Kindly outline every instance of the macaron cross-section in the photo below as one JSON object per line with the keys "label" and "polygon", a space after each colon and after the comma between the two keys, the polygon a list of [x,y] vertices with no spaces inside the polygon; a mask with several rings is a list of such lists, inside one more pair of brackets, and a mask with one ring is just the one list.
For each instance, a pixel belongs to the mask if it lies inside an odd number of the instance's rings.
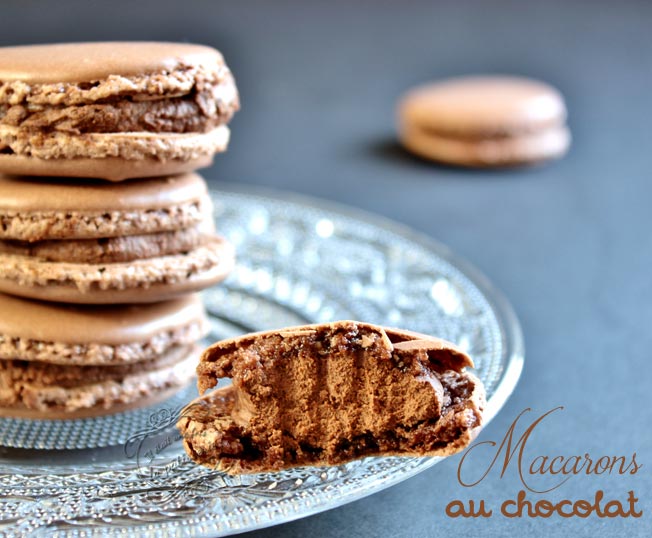
{"label": "macaron cross-section", "polygon": [[290,467],[310,465],[338,465],[361,457],[382,455],[443,456],[460,451],[471,442],[482,426],[485,394],[482,382],[465,368],[474,366],[472,360],[462,351],[449,342],[421,334],[351,321],[340,321],[251,334],[215,343],[203,353],[198,369],[198,385],[201,393],[215,386],[221,378],[232,378],[232,383],[205,394],[187,406],[178,422],[187,453],[195,462],[234,474],[275,471]]}

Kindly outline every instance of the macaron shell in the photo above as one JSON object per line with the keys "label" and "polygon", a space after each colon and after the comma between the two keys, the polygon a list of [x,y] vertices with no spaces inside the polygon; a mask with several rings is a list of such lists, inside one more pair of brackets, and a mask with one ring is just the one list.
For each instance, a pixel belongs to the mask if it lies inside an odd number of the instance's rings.
{"label": "macaron shell", "polygon": [[532,134],[523,134],[515,136],[480,139],[464,139],[442,136],[418,129],[404,130],[401,134],[401,142],[411,152],[426,159],[454,165],[471,167],[514,166],[530,164],[561,157],[567,152],[571,139],[569,130],[563,126],[548,128]]}
{"label": "macaron shell", "polygon": [[203,323],[206,315],[199,295],[187,295],[169,301],[150,304],[128,305],[100,305],[86,306],[50,303],[29,300],[0,293],[0,338],[20,339],[25,341],[26,346],[29,341],[44,343],[52,342],[77,345],[92,344],[116,345],[149,342],[162,333],[198,322]]}
{"label": "macaron shell", "polygon": [[51,176],[101,179],[117,182],[129,179],[186,173],[212,165],[214,154],[226,151],[230,136],[229,128],[222,125],[207,133],[172,134],[166,133],[92,133],[76,136],[63,133],[48,136],[46,140],[38,133],[34,135],[38,141],[44,140],[45,146],[40,150],[34,147],[30,151],[44,155],[0,154],[0,173],[14,175]]}
{"label": "macaron shell", "polygon": [[216,50],[206,46],[190,44],[159,42],[90,42],[43,45],[33,45],[2,48],[0,56],[0,81],[21,81],[30,84],[65,82],[69,83],[94,81],[105,78],[111,75],[134,76],[162,71],[173,71],[181,65],[223,64],[222,55]]}
{"label": "macaron shell", "polygon": [[234,248],[224,239],[216,238],[210,242],[182,255],[175,255],[124,263],[91,265],[54,262],[46,262],[28,257],[11,255],[0,255],[0,292],[39,300],[80,304],[116,304],[157,302],[173,298],[183,294],[200,291],[224,280],[235,266]]}
{"label": "macaron shell", "polygon": [[130,161],[113,157],[98,159],[83,158],[67,159],[41,159],[17,155],[0,155],[0,169],[3,173],[13,175],[29,175],[42,176],[45,181],[48,177],[68,177],[81,178],[90,177],[115,182],[121,182],[130,178],[141,178],[179,174],[190,172],[211,166],[213,162],[213,155],[203,155],[193,159],[185,160],[172,160],[162,161],[152,158]]}
{"label": "macaron shell", "polygon": [[7,148],[17,155],[24,155],[44,160],[87,158],[98,160],[115,157],[130,161],[135,161],[152,158],[163,161],[172,160],[191,160],[204,155],[226,150],[230,133],[227,126],[220,125],[207,132],[172,133],[145,131],[71,134],[66,132],[54,132],[44,133],[40,131],[22,130],[18,127],[0,125],[0,141],[6,146],[2,152],[7,153]]}
{"label": "macaron shell", "polygon": [[50,178],[42,181],[32,176],[28,178],[0,176],[0,239],[33,242],[51,240],[100,239],[177,231],[195,227],[211,220],[212,202],[203,179],[194,173],[178,176],[139,180],[116,184],[86,180],[69,180]]}
{"label": "macaron shell", "polygon": [[566,109],[563,98],[556,89],[542,82],[525,78],[505,76],[479,76],[450,79],[422,86],[408,92],[401,100],[398,111],[399,121],[408,128],[419,126],[428,128],[442,134],[453,134],[466,137],[529,132],[565,123]]}
{"label": "macaron shell", "polygon": [[56,178],[0,176],[0,211],[35,212],[42,213],[50,211],[73,211],[80,214],[102,212],[140,210],[145,211],[203,199],[207,196],[207,187],[203,178],[198,174],[188,173],[174,176],[163,176],[151,179],[135,180],[114,185],[98,181],[84,181]]}
{"label": "macaron shell", "polygon": [[128,403],[114,404],[107,408],[100,406],[80,409],[73,411],[65,411],[56,409],[43,411],[33,409],[29,409],[23,406],[9,407],[0,407],[0,418],[17,418],[37,420],[41,419],[50,420],[67,420],[98,417],[121,413],[156,405],[163,402],[176,394],[185,385],[169,387],[168,389],[153,393],[149,396]]}

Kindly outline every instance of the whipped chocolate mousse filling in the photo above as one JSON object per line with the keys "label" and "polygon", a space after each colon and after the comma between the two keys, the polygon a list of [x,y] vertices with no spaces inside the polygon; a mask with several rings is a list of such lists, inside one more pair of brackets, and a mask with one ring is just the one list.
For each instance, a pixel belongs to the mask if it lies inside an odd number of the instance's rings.
{"label": "whipped chocolate mousse filling", "polygon": [[566,131],[566,128],[563,123],[556,122],[552,122],[548,125],[524,126],[520,129],[508,129],[480,130],[472,132],[467,132],[444,129],[428,125],[423,125],[415,126],[414,129],[424,135],[429,136],[463,142],[478,142],[490,140],[500,141],[518,138],[522,136],[538,136],[550,132]]}
{"label": "whipped chocolate mousse filling", "polygon": [[[74,134],[124,132],[182,133],[195,132],[204,133],[220,125],[228,123],[238,108],[238,100],[231,74],[226,72],[222,80],[196,81],[184,95],[155,96],[139,101],[125,100],[125,95],[111,95],[87,104],[62,104],[58,95],[47,102],[37,102],[28,94],[20,100],[11,97],[6,103],[0,103],[0,125],[16,127],[26,131],[34,130],[40,132],[58,131]],[[78,85],[69,85],[63,92],[74,93],[78,91]],[[38,96],[42,93],[37,86],[34,90]]]}
{"label": "whipped chocolate mousse filling", "polygon": [[198,370],[200,392],[214,386],[219,378],[230,377],[234,384],[216,390],[195,401],[185,409],[178,424],[188,455],[199,463],[232,473],[271,471],[295,466],[340,464],[361,457],[379,455],[447,455],[461,450],[474,438],[482,424],[484,390],[480,381],[464,369],[473,364],[466,355],[447,342],[427,336],[350,321],[291,328],[275,332],[261,333],[215,344],[203,354]]}
{"label": "whipped chocolate mousse filling", "polygon": [[97,264],[127,262],[142,259],[146,259],[175,254],[185,254],[210,240],[210,235],[203,233],[200,225],[196,227],[177,231],[128,236],[91,239],[65,240],[51,240],[35,242],[7,240],[0,240],[0,254],[10,254],[54,262]]}
{"label": "whipped chocolate mousse filling", "polygon": [[130,375],[158,370],[172,366],[180,362],[195,351],[193,344],[174,346],[156,358],[134,363],[125,363],[117,365],[64,365],[40,361],[10,360],[0,360],[0,386],[27,383],[42,387],[55,386],[67,388],[87,385],[98,382],[111,380],[120,381]]}

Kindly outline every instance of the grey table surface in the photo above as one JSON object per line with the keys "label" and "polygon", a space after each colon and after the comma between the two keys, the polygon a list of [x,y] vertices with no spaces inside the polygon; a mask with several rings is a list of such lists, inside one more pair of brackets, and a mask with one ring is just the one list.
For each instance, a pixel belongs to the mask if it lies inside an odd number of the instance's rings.
{"label": "grey table surface", "polygon": [[[504,536],[652,536],[649,511],[652,494],[652,414],[649,403],[652,355],[652,180],[652,134],[652,2],[497,2],[206,2],[194,1],[93,2],[63,0],[57,3],[5,1],[0,12],[0,44],[5,45],[41,42],[132,39],[186,40],[220,47],[237,77],[244,107],[233,122],[231,149],[204,173],[209,180],[260,184],[331,199],[390,217],[442,241],[482,270],[510,299],[523,325],[527,354],[522,380],[501,414],[483,431],[479,440],[500,442],[519,412],[531,407],[530,420],[558,406],[565,406],[539,424],[528,443],[527,455],[635,456],[643,466],[635,475],[576,475],[549,494],[528,493],[528,499],[590,499],[600,490],[625,503],[629,490],[635,491],[642,518],[504,518],[497,509],[503,500],[514,498],[523,486],[512,461],[502,477],[496,466],[478,486],[465,489],[457,481],[458,455],[403,483],[332,511],[250,534],[254,536]],[[559,87],[567,98],[574,141],[569,156],[558,162],[532,169],[500,171],[469,171],[427,164],[407,156],[395,143],[393,105],[403,90],[425,80],[470,73],[515,73],[542,79]],[[490,518],[448,518],[443,509],[453,499],[485,499],[494,512]],[[463,472],[478,476],[487,465],[487,454],[466,461]]]}

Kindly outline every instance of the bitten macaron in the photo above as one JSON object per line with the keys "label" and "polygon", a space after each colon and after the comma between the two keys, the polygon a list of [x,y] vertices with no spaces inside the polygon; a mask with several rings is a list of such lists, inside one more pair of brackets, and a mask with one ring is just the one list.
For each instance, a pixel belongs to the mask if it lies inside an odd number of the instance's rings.
{"label": "bitten macaron", "polygon": [[0,292],[47,301],[96,304],[156,302],[203,289],[223,280],[234,266],[235,254],[232,246],[214,232],[211,200],[204,180],[196,173],[175,176],[134,180],[114,184],[100,181],[26,178],[0,177]]}
{"label": "bitten macaron", "polygon": [[131,178],[178,174],[210,165],[214,154],[226,150],[229,138],[228,122],[239,107],[239,98],[232,74],[218,51],[210,47],[190,44],[150,42],[100,42],[8,47],[0,48],[0,172],[5,174],[99,178],[117,181]]}
{"label": "bitten macaron", "polygon": [[543,82],[515,76],[475,76],[450,79],[421,86],[406,93],[400,100],[397,111],[400,142],[411,152],[424,158],[454,165],[473,167],[489,167],[531,164],[563,156],[569,148],[571,137],[566,123],[567,111],[563,97],[555,88]]}
{"label": "bitten macaron", "polygon": [[75,418],[105,414],[156,403],[193,380],[198,357],[196,341],[207,333],[208,323],[200,299],[194,295],[155,304],[137,305],[86,306],[45,303],[0,294],[0,311],[12,314],[0,316],[0,416],[17,416],[35,418]]}

